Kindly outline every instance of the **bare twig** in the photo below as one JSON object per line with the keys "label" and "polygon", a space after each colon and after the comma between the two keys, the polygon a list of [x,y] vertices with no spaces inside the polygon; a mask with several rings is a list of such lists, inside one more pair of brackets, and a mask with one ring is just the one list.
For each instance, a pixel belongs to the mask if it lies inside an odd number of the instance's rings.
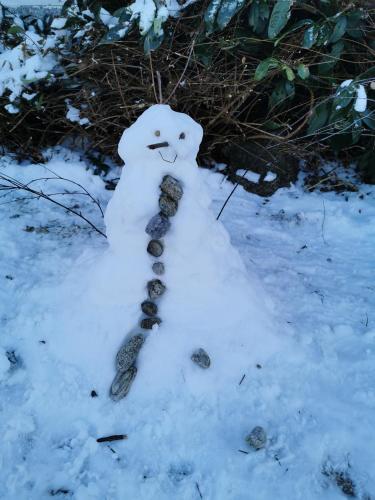
{"label": "bare twig", "polygon": [[0,190],[12,189],[29,192],[37,198],[41,198],[47,200],[56,205],[79,217],[92,227],[92,228],[102,236],[106,238],[105,234],[80,212],[79,212],[59,202],[51,197],[47,194],[42,191],[38,191],[30,187],[31,182],[25,184],[12,177],[2,173],[0,176],[0,180],[5,182],[8,184],[0,184]]}

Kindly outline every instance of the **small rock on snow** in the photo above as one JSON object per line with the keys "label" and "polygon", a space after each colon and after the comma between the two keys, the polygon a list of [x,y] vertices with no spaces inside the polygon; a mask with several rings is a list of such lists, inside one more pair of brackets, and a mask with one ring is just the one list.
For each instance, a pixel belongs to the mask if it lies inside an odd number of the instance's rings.
{"label": "small rock on snow", "polygon": [[141,305],[142,312],[148,316],[154,316],[157,314],[158,310],[158,308],[156,304],[150,301],[143,301]]}
{"label": "small rock on snow", "polygon": [[110,391],[110,396],[112,400],[117,401],[125,397],[128,393],[130,389],[132,383],[137,373],[137,370],[135,366],[131,366],[127,371],[123,372],[124,371],[119,371],[116,375],[113,381]]}
{"label": "small rock on snow", "polygon": [[152,238],[157,239],[161,238],[166,235],[171,225],[170,221],[165,215],[161,214],[156,214],[158,215],[153,216],[149,222],[146,227],[146,233],[150,235]]}
{"label": "small rock on snow", "polygon": [[156,262],[152,265],[152,269],[155,274],[159,275],[163,275],[165,272],[165,267],[163,263],[161,262]]}
{"label": "small rock on snow", "polygon": [[160,325],[161,321],[161,319],[157,317],[151,317],[149,318],[145,318],[141,320],[140,324],[141,328],[145,329],[150,330],[152,329],[154,325]]}
{"label": "small rock on snow", "polygon": [[156,279],[149,282],[148,282],[147,286],[149,297],[152,301],[153,300],[161,296],[165,292],[166,288],[164,284],[160,281],[160,280]]}
{"label": "small rock on snow", "polygon": [[253,448],[256,450],[258,450],[265,447],[267,440],[267,436],[265,430],[260,426],[256,426],[246,438],[246,442]]}
{"label": "small rock on snow", "polygon": [[138,354],[145,340],[143,334],[137,334],[130,339],[118,352],[116,358],[116,369],[122,372],[126,371],[133,365],[136,360]]}
{"label": "small rock on snow", "polygon": [[209,355],[207,353],[204,349],[200,348],[195,351],[194,352],[191,357],[192,361],[202,368],[206,369],[209,368],[210,364],[211,364]]}
{"label": "small rock on snow", "polygon": [[174,216],[177,212],[178,207],[178,203],[166,194],[164,193],[160,195],[159,202],[159,206],[161,213],[168,217],[170,217]]}
{"label": "small rock on snow", "polygon": [[151,255],[155,257],[160,257],[162,254],[164,250],[162,243],[158,240],[153,239],[153,240],[150,241],[147,247],[147,252]]}
{"label": "small rock on snow", "polygon": [[176,201],[178,201],[182,198],[183,192],[183,188],[182,190],[181,184],[178,180],[169,175],[166,175],[163,179],[163,180],[160,186],[161,190],[165,193],[171,198]]}

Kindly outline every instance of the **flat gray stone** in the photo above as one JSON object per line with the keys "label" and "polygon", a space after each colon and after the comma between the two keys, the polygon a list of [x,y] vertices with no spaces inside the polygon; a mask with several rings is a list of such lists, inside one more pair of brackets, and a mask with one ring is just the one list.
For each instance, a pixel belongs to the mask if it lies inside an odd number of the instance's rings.
{"label": "flat gray stone", "polygon": [[151,255],[155,257],[159,257],[163,254],[164,248],[162,242],[158,240],[152,239],[149,243],[147,247],[147,252]]}
{"label": "flat gray stone", "polygon": [[137,373],[137,370],[135,366],[131,366],[128,370],[124,372],[122,371],[118,371],[115,377],[111,386],[110,393],[111,400],[118,401],[125,397],[128,393]]}
{"label": "flat gray stone", "polygon": [[154,279],[156,280],[152,280],[147,283],[147,288],[150,300],[154,300],[158,298],[162,295],[163,295],[166,289],[166,286],[158,279]]}
{"label": "flat gray stone", "polygon": [[155,262],[152,266],[152,268],[153,272],[157,275],[163,275],[165,272],[165,267],[163,263],[161,262]]}
{"label": "flat gray stone", "polygon": [[267,436],[265,431],[262,426],[258,426],[254,427],[250,434],[245,438],[246,442],[253,448],[257,450],[264,448],[267,442]]}
{"label": "flat gray stone", "polygon": [[170,228],[171,224],[169,220],[165,215],[161,214],[156,214],[158,215],[153,216],[147,225],[145,230],[147,234],[148,234],[154,239],[159,239],[165,236]]}
{"label": "flat gray stone", "polygon": [[206,351],[204,349],[200,348],[196,350],[195,350],[192,355],[191,357],[192,361],[202,368],[205,369],[209,368],[209,367],[211,363],[210,358]]}
{"label": "flat gray stone", "polygon": [[159,199],[159,207],[162,214],[168,217],[173,217],[177,212],[178,207],[178,203],[173,199],[166,194],[162,193]]}
{"label": "flat gray stone", "polygon": [[116,356],[116,366],[117,370],[121,371],[125,371],[129,369],[135,362],[139,352],[145,340],[145,339],[143,334],[137,334],[129,339],[127,343],[121,347]]}
{"label": "flat gray stone", "polygon": [[160,189],[176,202],[177,202],[181,199],[183,194],[183,190],[181,184],[178,180],[173,177],[169,175],[166,175],[163,179],[161,185],[160,184]]}
{"label": "flat gray stone", "polygon": [[145,300],[147,301],[142,302],[141,307],[142,312],[148,316],[156,316],[158,309],[157,305],[153,302],[149,301]]}
{"label": "flat gray stone", "polygon": [[148,317],[150,318],[145,318],[141,320],[140,324],[141,328],[149,330],[151,330],[155,324],[160,325],[161,321],[162,322],[160,318],[156,317]]}

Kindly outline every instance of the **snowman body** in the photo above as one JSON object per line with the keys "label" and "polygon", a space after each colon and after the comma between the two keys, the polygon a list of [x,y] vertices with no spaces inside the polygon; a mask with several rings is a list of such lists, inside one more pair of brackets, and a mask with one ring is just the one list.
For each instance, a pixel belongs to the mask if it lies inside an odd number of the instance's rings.
{"label": "snowman body", "polygon": [[[143,394],[172,390],[173,381],[196,393],[238,382],[238,376],[254,363],[263,361],[263,357],[269,353],[272,325],[261,288],[254,276],[251,281],[240,256],[232,246],[225,228],[215,218],[209,207],[210,199],[197,167],[196,157],[202,137],[202,128],[186,115],[174,112],[167,105],[155,105],[145,111],[131,127],[124,132],[119,145],[119,153],[125,164],[120,180],[106,210],[105,220],[112,261],[116,261],[121,282],[121,297],[128,302],[130,295],[140,311],[140,303],[147,298],[147,282],[160,277],[167,290],[156,302],[162,323],[149,332],[137,360],[138,374],[133,385],[142,387]],[[146,251],[150,238],[145,229],[149,221],[159,210],[160,183],[167,174],[174,177],[182,185],[183,193],[176,215],[170,218],[171,227],[162,239],[164,253],[156,259]],[[203,348],[211,358],[210,370],[203,370],[192,362],[191,355],[197,348]],[[155,276],[151,267],[155,261],[162,261],[166,272],[161,276]],[[139,324],[132,324],[131,335],[140,331]]]}

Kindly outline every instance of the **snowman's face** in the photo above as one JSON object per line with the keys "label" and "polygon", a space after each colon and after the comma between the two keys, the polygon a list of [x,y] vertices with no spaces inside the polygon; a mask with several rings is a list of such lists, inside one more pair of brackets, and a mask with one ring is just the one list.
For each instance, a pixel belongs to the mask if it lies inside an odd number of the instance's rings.
{"label": "snowman's face", "polygon": [[125,131],[120,141],[118,149],[119,154],[126,164],[134,164],[139,161],[158,162],[174,164],[180,160],[196,161],[195,160],[203,134],[202,127],[188,116],[184,114],[172,111],[170,107],[166,105],[154,105],[145,111],[137,120],[134,124]]}

